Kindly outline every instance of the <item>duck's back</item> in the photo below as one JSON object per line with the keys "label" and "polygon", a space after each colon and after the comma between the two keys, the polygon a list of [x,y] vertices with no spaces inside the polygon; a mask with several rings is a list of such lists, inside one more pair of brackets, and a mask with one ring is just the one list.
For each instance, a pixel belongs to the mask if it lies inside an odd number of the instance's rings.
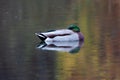
{"label": "duck's back", "polygon": [[73,34],[73,31],[66,29],[60,29],[62,30],[57,30],[49,32],[43,32],[42,34],[48,37],[55,36],[63,36]]}

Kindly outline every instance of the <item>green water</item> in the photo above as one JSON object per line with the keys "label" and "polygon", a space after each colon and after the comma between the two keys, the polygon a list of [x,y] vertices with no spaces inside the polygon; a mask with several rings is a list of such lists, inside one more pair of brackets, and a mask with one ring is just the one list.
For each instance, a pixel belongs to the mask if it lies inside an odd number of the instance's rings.
{"label": "green water", "polygon": [[[119,70],[120,62],[120,0],[100,0],[102,1],[96,0],[10,0],[4,1],[6,0],[1,0],[0,3],[0,80],[120,80],[120,68]],[[83,45],[77,53],[73,54],[69,53],[69,51],[55,51],[38,49],[36,48],[39,44],[40,40],[35,36],[35,32],[43,31],[47,31],[51,29],[57,29],[66,28],[70,24],[72,24],[75,23],[80,27],[81,31],[84,35],[85,39]],[[74,45],[71,43],[66,43],[69,45]]]}

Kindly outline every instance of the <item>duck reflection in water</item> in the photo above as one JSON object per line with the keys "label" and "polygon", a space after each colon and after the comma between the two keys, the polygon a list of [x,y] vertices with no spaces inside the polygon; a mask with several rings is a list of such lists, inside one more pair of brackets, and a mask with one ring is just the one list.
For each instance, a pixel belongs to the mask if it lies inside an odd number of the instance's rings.
{"label": "duck reflection in water", "polygon": [[66,52],[73,53],[77,53],[81,50],[80,49],[83,45],[84,41],[73,41],[71,42],[42,42],[36,47],[39,49],[46,50],[57,51]]}

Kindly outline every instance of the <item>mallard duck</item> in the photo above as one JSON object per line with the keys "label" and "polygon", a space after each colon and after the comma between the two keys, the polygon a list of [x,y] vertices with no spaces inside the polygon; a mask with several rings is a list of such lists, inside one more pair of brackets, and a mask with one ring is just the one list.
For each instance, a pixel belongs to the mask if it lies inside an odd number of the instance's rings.
{"label": "mallard duck", "polygon": [[42,41],[46,42],[53,41],[51,42],[60,41],[83,41],[84,40],[84,36],[83,35],[80,31],[80,29],[77,25],[73,24],[71,25],[66,29],[52,30],[45,32],[39,33],[35,33],[35,35],[37,35]]}

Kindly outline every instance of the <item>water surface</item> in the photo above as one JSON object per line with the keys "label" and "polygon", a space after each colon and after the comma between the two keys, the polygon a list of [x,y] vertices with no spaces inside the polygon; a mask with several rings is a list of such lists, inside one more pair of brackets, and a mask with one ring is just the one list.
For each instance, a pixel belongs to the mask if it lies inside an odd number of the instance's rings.
{"label": "water surface", "polygon": [[[120,62],[120,6],[120,0],[105,0],[107,1],[101,0],[102,1],[95,0],[89,1],[91,0],[33,0],[35,1],[29,0],[12,0],[4,1],[6,0],[1,0],[0,3],[0,60],[0,80],[120,80],[120,68],[119,70]],[[85,40],[83,45],[78,52],[73,54],[68,51],[60,51],[36,49],[39,44],[40,40],[34,35],[35,32],[44,31],[51,29],[58,29],[65,28],[71,23],[75,23],[81,28],[81,32],[85,35]],[[71,44],[67,43],[67,46],[71,46]]]}

